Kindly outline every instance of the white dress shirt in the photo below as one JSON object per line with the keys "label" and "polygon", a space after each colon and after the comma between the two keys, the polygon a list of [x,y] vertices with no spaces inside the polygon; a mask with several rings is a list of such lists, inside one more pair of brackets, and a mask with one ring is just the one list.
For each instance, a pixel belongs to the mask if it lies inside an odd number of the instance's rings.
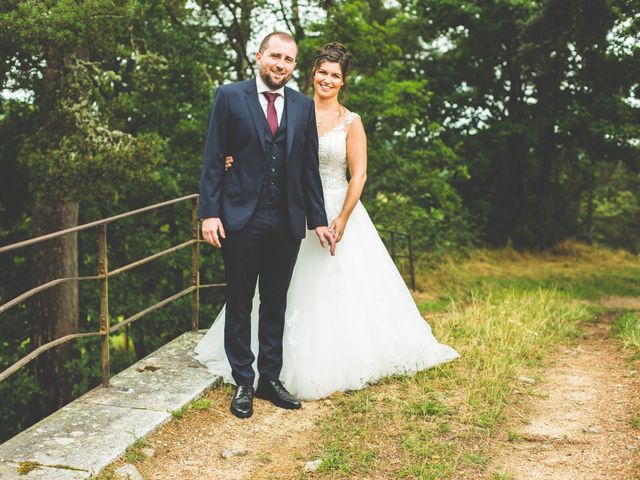
{"label": "white dress shirt", "polygon": [[261,93],[265,92],[269,92],[278,93],[279,95],[275,100],[274,105],[277,113],[278,125],[279,125],[282,118],[283,111],[284,107],[284,86],[279,89],[275,90],[271,90],[262,80],[259,74],[256,77],[256,81],[259,101],[266,118],[267,114],[268,99]]}

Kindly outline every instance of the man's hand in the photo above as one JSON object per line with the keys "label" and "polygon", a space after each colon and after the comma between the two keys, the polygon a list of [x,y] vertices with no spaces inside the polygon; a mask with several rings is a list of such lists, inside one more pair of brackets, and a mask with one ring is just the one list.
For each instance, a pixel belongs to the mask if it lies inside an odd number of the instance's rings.
{"label": "man's hand", "polygon": [[202,225],[202,235],[203,239],[216,248],[221,248],[221,244],[219,236],[226,239],[225,232],[220,218],[216,217],[211,217],[203,220]]}
{"label": "man's hand", "polygon": [[315,231],[320,241],[321,246],[324,248],[328,242],[330,248],[330,252],[333,257],[335,255],[336,245],[336,239],[334,235],[330,232],[328,227],[324,226],[316,227]]}

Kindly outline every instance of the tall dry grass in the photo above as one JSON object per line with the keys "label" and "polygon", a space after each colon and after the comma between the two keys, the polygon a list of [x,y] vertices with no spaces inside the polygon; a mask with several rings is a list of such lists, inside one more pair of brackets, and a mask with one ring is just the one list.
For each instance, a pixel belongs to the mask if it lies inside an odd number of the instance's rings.
{"label": "tall dry grass", "polygon": [[509,249],[476,251],[463,261],[448,260],[437,268],[419,273],[421,290],[416,297],[439,340],[456,348],[461,355],[457,361],[413,375],[388,378],[369,388],[338,397],[333,415],[323,426],[323,442],[317,453],[323,460],[320,470],[312,475],[303,474],[300,478],[416,478],[428,480],[455,478],[482,479],[489,458],[486,445],[518,392],[527,395],[529,387],[517,379],[523,375],[535,377],[550,350],[560,342],[571,342],[580,335],[581,326],[597,318],[599,308],[585,301],[609,295],[640,294],[640,263],[636,257],[624,252],[606,250],[573,243],[565,243],[548,252],[524,253]]}
{"label": "tall dry grass", "polygon": [[625,312],[616,319],[613,330],[617,338],[621,339],[625,348],[633,349],[636,357],[640,358],[640,312]]}
{"label": "tall dry grass", "polygon": [[531,375],[555,342],[578,337],[581,323],[594,319],[594,311],[582,303],[568,301],[554,291],[541,291],[533,293],[513,292],[495,297],[475,299],[464,305],[453,304],[449,312],[429,317],[436,336],[443,342],[455,347],[461,355],[455,362],[407,377],[394,377],[386,379],[366,390],[351,393],[341,397],[331,419],[324,426],[325,446],[320,454],[323,461],[319,478],[408,478],[435,479],[449,478],[456,471],[480,472],[488,460],[480,447],[501,419],[512,395],[517,375]]}
{"label": "tall dry grass", "polygon": [[554,289],[573,298],[592,300],[609,295],[625,295],[640,296],[640,256],[621,250],[614,250],[572,242],[564,242],[549,250],[540,252],[517,251],[511,248],[473,250],[463,257],[450,255],[434,268],[419,267],[417,277],[417,301],[430,301],[454,299],[458,301],[470,299],[471,294],[482,296],[489,292],[507,289],[523,290]]}

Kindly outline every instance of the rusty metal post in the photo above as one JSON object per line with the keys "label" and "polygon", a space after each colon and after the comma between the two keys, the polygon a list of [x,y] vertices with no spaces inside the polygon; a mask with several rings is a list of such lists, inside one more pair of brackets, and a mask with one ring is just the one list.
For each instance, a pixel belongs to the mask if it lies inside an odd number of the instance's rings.
{"label": "rusty metal post", "polygon": [[407,235],[408,245],[408,250],[409,264],[411,283],[411,287],[414,291],[416,287],[415,278],[414,262],[413,255],[412,242],[411,235]]}
{"label": "rusty metal post", "polygon": [[191,283],[195,288],[192,293],[192,330],[194,331],[198,330],[199,322],[200,296],[200,283],[199,260],[199,248],[200,232],[198,216],[198,198],[194,198],[192,201],[192,237],[195,241],[192,247],[192,258],[191,279]]}
{"label": "rusty metal post", "polygon": [[109,360],[109,336],[110,324],[108,300],[108,279],[107,275],[108,271],[107,234],[107,224],[104,223],[99,225],[99,259],[100,293],[100,332],[102,336],[101,357],[102,383],[103,387],[109,387],[110,383],[109,379],[110,375]]}

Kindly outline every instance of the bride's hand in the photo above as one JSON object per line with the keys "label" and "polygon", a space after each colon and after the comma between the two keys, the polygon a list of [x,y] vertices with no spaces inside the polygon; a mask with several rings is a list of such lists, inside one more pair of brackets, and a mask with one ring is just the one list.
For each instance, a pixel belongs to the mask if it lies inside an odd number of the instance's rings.
{"label": "bride's hand", "polygon": [[337,216],[332,222],[328,230],[333,233],[337,243],[342,239],[346,225],[347,221],[341,216]]}

